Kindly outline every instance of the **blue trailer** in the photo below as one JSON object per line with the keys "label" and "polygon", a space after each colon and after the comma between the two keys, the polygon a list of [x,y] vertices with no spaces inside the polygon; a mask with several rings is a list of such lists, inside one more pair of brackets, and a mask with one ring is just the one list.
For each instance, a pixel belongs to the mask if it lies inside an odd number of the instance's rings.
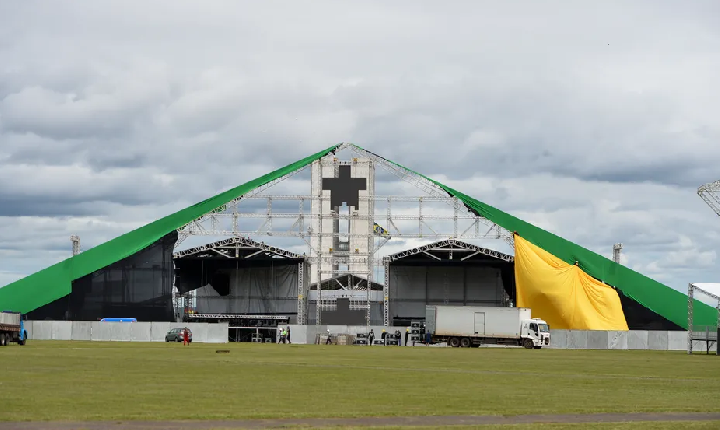
{"label": "blue trailer", "polygon": [[27,332],[24,326],[24,320],[23,316],[20,312],[2,311],[0,314],[0,346],[7,346],[9,343],[14,342],[20,345],[25,345],[27,342]]}

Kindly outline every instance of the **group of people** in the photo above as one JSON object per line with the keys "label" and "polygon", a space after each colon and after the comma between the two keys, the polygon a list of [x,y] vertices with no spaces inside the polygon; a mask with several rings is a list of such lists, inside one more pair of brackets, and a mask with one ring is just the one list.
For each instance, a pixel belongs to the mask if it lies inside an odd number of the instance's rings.
{"label": "group of people", "polygon": [[289,325],[288,327],[282,328],[278,328],[279,337],[278,338],[278,343],[291,343],[290,340],[290,330]]}

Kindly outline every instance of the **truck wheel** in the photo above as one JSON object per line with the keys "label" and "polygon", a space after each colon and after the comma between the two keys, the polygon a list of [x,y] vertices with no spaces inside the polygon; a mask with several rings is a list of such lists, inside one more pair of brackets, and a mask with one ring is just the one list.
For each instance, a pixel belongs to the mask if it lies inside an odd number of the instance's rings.
{"label": "truck wheel", "polygon": [[455,348],[460,346],[460,340],[454,337],[449,339],[448,344],[450,346]]}
{"label": "truck wheel", "polygon": [[471,342],[469,338],[462,338],[460,342],[462,348],[467,348],[471,346]]}
{"label": "truck wheel", "polygon": [[533,346],[533,341],[530,339],[524,339],[523,343],[523,347],[527,349],[533,349],[534,345]]}
{"label": "truck wheel", "polygon": [[7,341],[5,333],[0,333],[0,346],[7,346]]}

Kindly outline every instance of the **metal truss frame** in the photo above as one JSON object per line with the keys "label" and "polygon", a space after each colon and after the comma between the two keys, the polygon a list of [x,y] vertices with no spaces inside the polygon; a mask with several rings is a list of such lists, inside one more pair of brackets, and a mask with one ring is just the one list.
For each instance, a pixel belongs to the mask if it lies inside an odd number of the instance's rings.
{"label": "metal truss frame", "polygon": [[[693,345],[693,340],[703,340],[708,342],[708,351],[709,349],[709,342],[714,340],[717,345],[718,339],[717,333],[720,328],[720,296],[714,294],[699,287],[692,283],[688,283],[688,324],[687,353],[692,355]],[[718,321],[713,334],[708,333],[705,339],[695,338],[694,321],[694,312],[693,314],[695,295],[696,290],[705,295],[717,301],[716,309],[718,312]],[[720,356],[720,352],[716,352]]]}
{"label": "metal truss frame", "polygon": [[[188,225],[185,231],[186,235],[203,236],[265,236],[306,238],[311,236],[332,237],[365,237],[369,234],[373,237],[384,239],[383,244],[392,238],[446,238],[469,239],[500,238],[504,237],[499,227],[494,224],[484,232],[480,229],[481,218],[473,214],[461,215],[462,205],[454,205],[454,213],[446,215],[423,215],[423,202],[434,201],[452,202],[457,199],[447,198],[428,199],[422,196],[413,197],[379,196],[366,200],[371,207],[377,201],[384,201],[388,204],[386,216],[386,234],[376,234],[375,232],[350,234],[346,233],[304,231],[305,219],[369,220],[374,221],[380,218],[377,214],[373,216],[336,213],[335,212],[310,215],[300,211],[293,213],[272,213],[272,200],[279,200],[313,200],[312,196],[255,196],[247,199],[264,199],[268,201],[268,210],[262,213],[258,212],[250,213],[235,212],[214,214],[205,219]],[[418,215],[392,214],[392,202],[418,202]],[[238,219],[261,219],[265,221],[257,230],[242,230],[238,228]],[[402,233],[394,221],[417,221],[418,233]],[[427,221],[453,221],[453,232],[438,232]],[[272,219],[291,219],[295,220],[289,230],[272,230]],[[232,220],[232,230],[216,229],[221,220]],[[460,233],[460,220],[474,221]],[[207,228],[202,223],[210,221],[212,225]],[[325,202],[328,198],[314,198]]]}
{"label": "metal truss frame", "polygon": [[[392,238],[417,238],[443,240],[448,244],[454,244],[477,254],[481,253],[503,259],[505,254],[457,241],[460,239],[480,239],[491,238],[502,239],[510,245],[514,244],[512,233],[489,220],[474,213],[458,199],[425,177],[350,143],[343,143],[334,152],[311,164],[281,177],[238,197],[178,229],[179,236],[175,245],[176,249],[188,236],[226,236],[228,239],[174,253],[177,259],[200,252],[243,245],[254,246],[268,253],[289,258],[301,258],[305,261],[299,264],[298,321],[306,322],[309,285],[309,263],[316,263],[317,277],[321,281],[323,273],[346,274],[349,270],[321,270],[321,262],[331,262],[337,264],[362,264],[367,270],[353,270],[354,274],[366,275],[368,285],[372,285],[374,268],[387,267],[390,261],[373,256]],[[309,168],[317,163],[322,166],[367,163],[371,166],[370,172],[375,172],[374,167],[379,166],[427,194],[419,197],[395,196],[376,196],[372,188],[374,178],[370,181],[369,196],[359,196],[367,201],[369,213],[375,215],[375,202],[388,202],[383,235],[374,231],[374,222],[383,216],[364,216],[331,212],[323,214],[323,201],[328,200],[330,196],[323,196],[321,184],[322,175],[317,175],[315,189],[320,191],[315,195],[262,195],[265,191]],[[335,250],[331,256],[327,256],[319,249],[313,249],[309,241],[310,237],[317,237],[319,245],[325,237],[368,237],[368,253],[339,252]],[[327,219],[370,219],[368,232],[355,234],[322,232],[323,222],[317,222],[318,232],[305,227],[305,221]],[[302,256],[249,239],[251,236],[299,237],[305,242],[311,251],[308,256]],[[267,209],[262,213],[243,213],[238,210],[239,201],[252,199],[267,199]],[[299,209],[297,213],[273,213],[272,200],[299,200]],[[444,202],[454,209],[452,215],[423,214],[423,203]],[[393,202],[418,202],[418,215],[393,214],[391,208]],[[255,230],[241,230],[238,226],[238,219],[264,219],[262,226]],[[453,221],[453,231],[439,233],[429,224],[430,220]],[[401,232],[395,221],[417,221],[417,233]],[[289,230],[273,229],[273,219],[295,219]],[[341,161],[336,154],[347,149],[365,160]],[[304,206],[306,201],[319,201],[319,213],[305,213]],[[322,290],[318,290],[318,304],[316,308],[316,324],[321,324]],[[388,291],[386,285],[384,293],[384,321],[388,325]],[[461,232],[458,220],[472,220],[471,225]],[[370,294],[368,293],[366,305],[367,309],[366,323],[370,325]],[[386,284],[389,280],[387,270],[385,276]],[[228,224],[233,226],[229,229],[223,228]],[[437,247],[439,242],[431,245]]]}
{"label": "metal truss frame", "polygon": [[177,248],[185,239],[194,234],[188,231],[192,225],[196,225],[202,229],[202,228],[199,224],[206,220],[214,214],[221,213],[233,207],[237,210],[237,205],[242,199],[246,199],[261,193],[274,186],[308,169],[311,165],[307,165],[289,173],[283,176],[258,187],[247,193],[236,198],[208,213],[201,216],[195,220],[178,229],[178,240],[176,241],[175,248]]}
{"label": "metal truss frame", "polygon": [[244,319],[273,320],[286,320],[290,318],[289,316],[279,315],[262,315],[240,314],[190,314],[186,317],[193,319],[216,319],[221,320]]}
{"label": "metal truss frame", "polygon": [[259,251],[242,258],[250,258],[262,253],[273,256],[278,257],[296,259],[304,259],[307,257],[280,248],[271,246],[248,238],[235,236],[230,238],[173,253],[173,258],[181,258],[190,256],[207,251],[212,251],[221,256],[228,258],[240,258],[237,254],[228,256],[227,251],[243,249],[256,249]]}
{"label": "metal truss frame", "polygon": [[716,214],[720,216],[720,180],[699,186],[697,193]]}
{"label": "metal truss frame", "polygon": [[[427,178],[417,173],[412,171],[351,143],[343,143],[338,150],[348,148],[361,157],[369,158],[375,161],[380,166],[400,179],[416,187],[431,196],[439,198],[448,198],[448,192],[443,189],[438,185]],[[498,235],[510,245],[514,247],[514,238],[512,232],[508,231],[489,220],[478,215],[476,215],[478,219],[490,228],[498,230]],[[456,198],[452,198],[452,206],[465,206]]]}
{"label": "metal truss frame", "polygon": [[[481,247],[453,239],[450,239],[433,243],[416,248],[399,252],[395,254],[385,257],[389,262],[397,261],[406,257],[423,253],[427,255],[431,252],[450,252],[452,256],[452,251],[459,252],[465,251],[472,253],[461,258],[462,261],[480,254],[496,258],[508,262],[514,262],[514,257],[497,251]],[[429,255],[433,259],[441,260],[440,257]]]}

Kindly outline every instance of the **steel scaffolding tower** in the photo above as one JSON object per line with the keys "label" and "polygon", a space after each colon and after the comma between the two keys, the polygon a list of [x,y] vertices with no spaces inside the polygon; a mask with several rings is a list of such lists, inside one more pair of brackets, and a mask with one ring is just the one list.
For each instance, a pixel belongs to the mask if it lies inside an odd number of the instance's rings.
{"label": "steel scaffolding tower", "polygon": [[73,256],[77,255],[81,252],[80,243],[80,238],[76,235],[71,235],[70,239],[72,243],[72,254]]}
{"label": "steel scaffolding tower", "polygon": [[620,263],[621,257],[621,252],[623,248],[622,244],[618,243],[613,245],[613,261],[617,263]]}

